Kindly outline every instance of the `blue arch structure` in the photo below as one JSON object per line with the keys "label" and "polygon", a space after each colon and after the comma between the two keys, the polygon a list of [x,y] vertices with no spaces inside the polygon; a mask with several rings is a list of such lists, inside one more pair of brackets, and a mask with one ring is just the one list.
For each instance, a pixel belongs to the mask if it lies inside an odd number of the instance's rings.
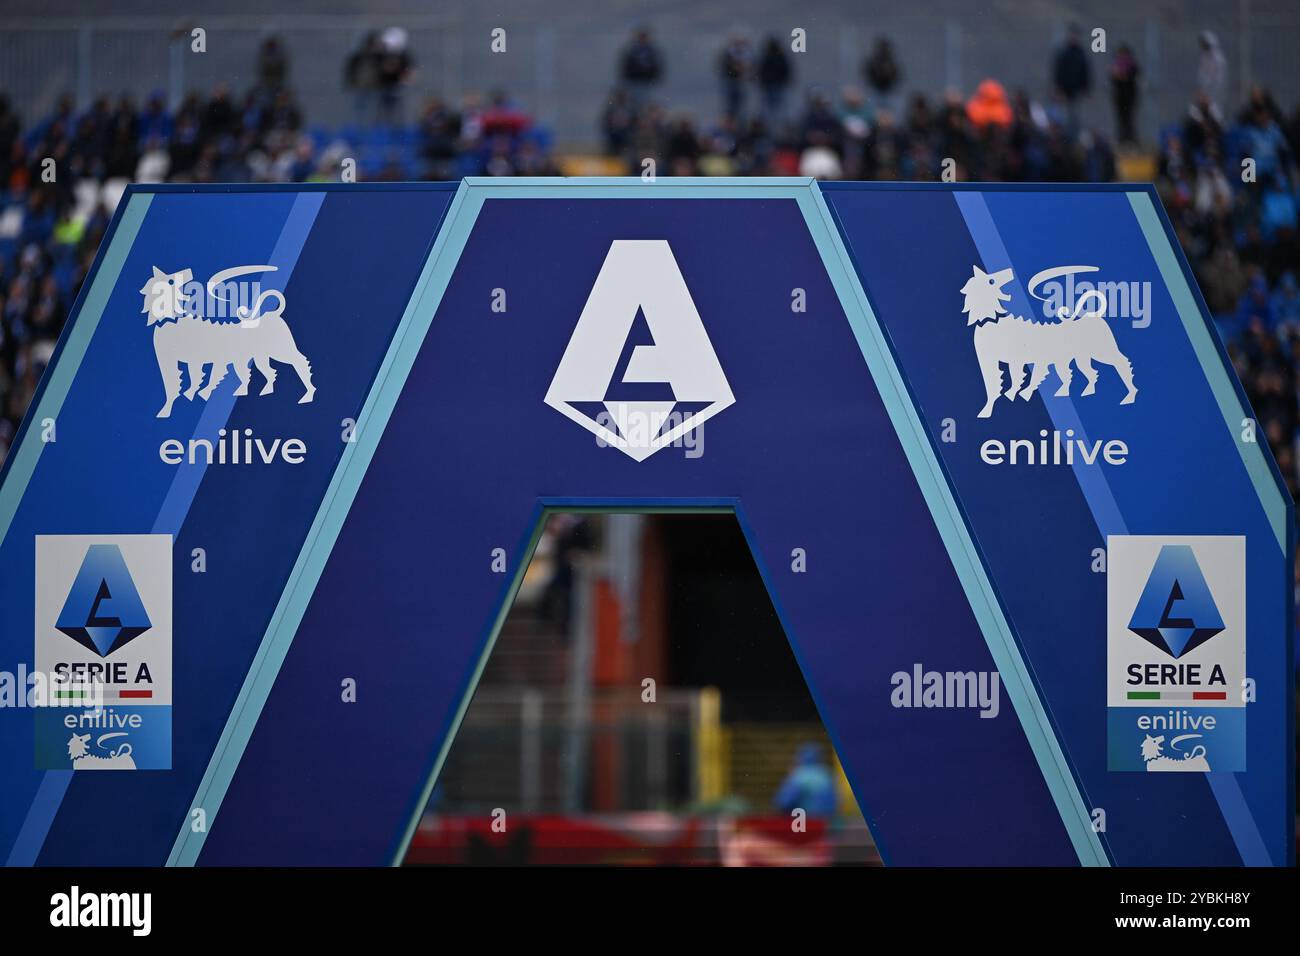
{"label": "blue arch structure", "polygon": [[[171,549],[170,630],[169,712],[137,708],[169,731],[169,760],[161,767],[89,775],[60,751],[63,708],[5,707],[0,713],[0,850],[9,864],[380,864],[400,861],[509,603],[544,510],[561,507],[734,509],[884,859],[895,864],[1283,865],[1293,861],[1293,508],[1154,194],[1148,187],[820,185],[807,180],[537,180],[388,186],[133,187],[124,199],[4,470],[0,487],[0,646],[29,671],[70,651],[45,611],[64,580],[39,557],[51,536],[100,536],[130,552],[132,536],[159,536]],[[697,314],[730,399],[713,401],[698,459],[667,444],[640,458],[596,439],[580,405],[612,400],[614,390],[552,395],[581,324],[600,340],[607,309],[595,290],[636,286],[638,270],[662,269],[664,242],[690,301],[665,325],[663,305],[646,305],[653,336],[621,349],[620,370],[669,347],[682,315]],[[262,264],[317,389],[312,402],[280,351],[274,393],[236,395],[236,374],[157,419],[170,353],[140,302],[154,272],[203,279],[246,264]],[[1195,604],[1186,575],[1147,632],[1199,627],[1215,612],[1221,629],[1181,659],[1142,640],[1127,617],[1161,547],[1192,548],[1214,611]],[[190,463],[183,449],[232,434],[303,445],[301,461]],[[906,682],[925,675],[997,674],[1003,707],[989,715]],[[1224,674],[1192,702],[1189,682],[1124,689],[1125,662],[1219,665]],[[1171,754],[1143,767],[1134,721],[1189,713],[1197,733],[1155,735]],[[989,361],[1003,386],[1020,363],[1041,390],[982,409]],[[971,276],[994,276],[1001,294],[985,316],[962,310]],[[1098,322],[1133,369],[1138,395],[1131,405],[1101,343]],[[1106,281],[1107,318],[1092,317],[1073,283]],[[1023,456],[1059,458],[1058,433],[1097,459],[1027,464]],[[620,282],[600,282],[615,247],[632,256]],[[706,403],[676,387],[666,394],[689,416]],[[1090,356],[1099,374],[1094,394],[1080,395]],[[1043,311],[1054,290],[1074,319]],[[134,565],[141,592],[160,575]],[[1073,361],[1075,388],[1055,394]]]}

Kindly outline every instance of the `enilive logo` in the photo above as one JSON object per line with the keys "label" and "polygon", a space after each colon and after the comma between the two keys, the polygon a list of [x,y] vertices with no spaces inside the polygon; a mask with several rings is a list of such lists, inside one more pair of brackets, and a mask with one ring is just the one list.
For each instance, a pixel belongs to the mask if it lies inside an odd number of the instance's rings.
{"label": "enilive logo", "polygon": [[[1062,306],[1053,313],[1053,321],[1039,323],[1011,313],[1003,304],[1012,298],[1004,288],[1015,276],[1010,268],[990,273],[974,265],[972,276],[961,288],[969,325],[974,325],[974,343],[987,398],[978,418],[989,417],[998,398],[1029,400],[1053,368],[1061,382],[1054,396],[1069,397],[1074,363],[1088,382],[1081,395],[1093,395],[1099,377],[1093,362],[1113,366],[1127,390],[1120,404],[1133,404],[1137,394],[1131,363],[1119,349],[1105,318],[1107,303],[1104,293],[1094,288],[1079,296],[1072,309]],[[1034,289],[1044,278],[1068,270],[1091,268],[1070,266],[1038,273],[1030,281],[1030,289]],[[1003,391],[1001,366],[1005,364],[1011,376],[1008,386]]]}
{"label": "enilive logo", "polygon": [[[167,418],[181,393],[183,365],[190,381],[183,397],[209,399],[232,367],[240,383],[234,395],[248,395],[252,365],[266,380],[258,395],[273,393],[277,374],[271,361],[287,363],[295,370],[305,390],[298,403],[310,403],[315,395],[309,360],[300,352],[282,315],[287,300],[278,290],[261,291],[258,283],[246,284],[235,280],[247,274],[278,271],[273,265],[251,265],[224,270],[213,275],[205,286],[193,281],[192,269],[167,274],[154,266],[152,278],[141,288],[148,325],[154,327],[154,348],[162,377],[166,400],[156,417]],[[203,385],[205,367],[211,368]]]}
{"label": "enilive logo", "polygon": [[612,243],[546,395],[545,403],[635,460],[641,462],[732,404],[735,400],[667,240],[617,240]]}
{"label": "enilive logo", "polygon": [[[294,369],[305,390],[297,403],[311,403],[315,394],[309,361],[298,349],[283,314],[287,302],[283,291],[262,289],[258,281],[244,281],[242,277],[279,270],[272,265],[245,265],[219,271],[204,284],[194,281],[190,268],[167,274],[155,266],[150,280],[141,289],[148,326],[153,327],[153,344],[164,387],[165,402],[156,417],[169,418],[177,398],[209,400],[232,368],[238,381],[234,396],[248,395],[254,366],[265,381],[258,394],[264,396],[273,393],[278,372],[272,362],[284,362]],[[269,442],[254,436],[252,428],[226,430],[218,427],[215,437],[168,438],[159,446],[159,459],[167,465],[181,465],[300,464],[306,459],[306,442],[299,438],[273,438]]]}

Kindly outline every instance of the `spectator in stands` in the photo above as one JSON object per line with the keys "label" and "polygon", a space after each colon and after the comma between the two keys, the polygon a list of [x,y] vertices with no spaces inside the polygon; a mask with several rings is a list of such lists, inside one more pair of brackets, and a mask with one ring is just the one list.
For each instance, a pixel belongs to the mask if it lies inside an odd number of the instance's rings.
{"label": "spectator in stands", "polygon": [[815,88],[809,93],[806,110],[800,122],[803,139],[807,141],[818,141],[838,151],[841,145],[842,129],[840,119],[832,105],[831,100],[823,90]]}
{"label": "spectator in stands", "polygon": [[232,133],[237,125],[238,112],[234,104],[228,84],[220,83],[215,88],[202,112],[201,126],[206,137],[219,139]]}
{"label": "spectator in stands", "polygon": [[1201,33],[1199,39],[1200,54],[1197,75],[1197,93],[1204,98],[1211,110],[1218,115],[1226,84],[1227,63],[1216,34],[1212,31],[1206,30]]}
{"label": "spectator in stands", "polygon": [[134,129],[125,124],[114,124],[111,129],[109,143],[104,152],[103,173],[108,179],[131,179],[135,174],[136,167],[140,160],[140,152]]}
{"label": "spectator in stands", "polygon": [[894,107],[894,94],[901,81],[901,69],[895,57],[892,42],[884,37],[877,37],[872,53],[865,62],[863,68],[864,77],[868,85],[875,93],[881,104],[890,108]]}
{"label": "spectator in stands", "polygon": [[1286,178],[1286,171],[1294,162],[1291,147],[1279,124],[1270,98],[1260,95],[1248,108],[1247,119],[1241,128],[1242,154],[1254,160],[1257,179],[1261,182],[1273,177]]}
{"label": "spectator in stands", "polygon": [[161,91],[154,91],[150,96],[137,122],[137,131],[142,140],[158,139],[163,142],[170,140],[172,132],[172,118],[167,108],[164,95]]}
{"label": "spectator in stands", "polygon": [[724,115],[736,118],[743,116],[746,98],[746,85],[751,68],[749,42],[744,36],[734,35],[725,44],[719,56],[718,71],[721,83]]}
{"label": "spectator in stands", "polygon": [[829,818],[835,815],[837,808],[837,798],[833,773],[823,758],[821,747],[814,743],[805,743],[798,748],[792,768],[780,786],[774,798],[774,807],[786,814],[802,809],[809,818]]}
{"label": "spectator in stands", "polygon": [[666,143],[666,155],[670,175],[679,176],[688,176],[697,174],[697,164],[702,152],[700,138],[692,120],[686,116],[680,116],[674,122]]}
{"label": "spectator in stands", "polygon": [[1131,47],[1127,44],[1121,44],[1109,70],[1112,100],[1115,112],[1117,141],[1122,145],[1137,145],[1136,121],[1139,93],[1138,83],[1141,71]]}
{"label": "spectator in stands", "polygon": [[54,110],[52,114],[36,124],[30,133],[31,141],[56,139],[70,134],[74,130],[75,112],[75,102],[71,94],[63,93],[58,99]]}
{"label": "spectator in stands", "polygon": [[359,128],[366,129],[375,123],[379,85],[379,65],[382,54],[379,32],[371,31],[366,34],[361,43],[348,57],[344,70],[344,86],[352,94],[354,119]]}
{"label": "spectator in stands", "polygon": [[966,107],[959,92],[950,89],[945,95],[944,100],[937,117],[936,141],[936,152],[939,157],[954,159],[959,167],[967,173],[962,178],[980,179],[984,177],[975,173],[975,141],[971,134],[971,126]]}
{"label": "spectator in stands", "polygon": [[264,133],[294,131],[300,130],[302,123],[301,113],[290,91],[282,88],[275,96],[263,115],[260,131]]}
{"label": "spectator in stands", "polygon": [[985,79],[979,85],[975,93],[966,105],[966,114],[974,128],[982,131],[989,127],[1010,128],[1013,118],[1012,109],[1003,86],[993,79]]}
{"label": "spectator in stands", "polygon": [[839,120],[843,133],[842,139],[845,178],[861,178],[866,144],[871,131],[875,114],[868,103],[864,92],[856,86],[846,86],[841,92]]}
{"label": "spectator in stands", "polygon": [[1193,208],[1200,217],[1228,216],[1233,203],[1232,191],[1222,167],[1217,144],[1211,141],[1197,165],[1192,202]]}
{"label": "spectator in stands", "polygon": [[15,147],[19,145],[20,123],[18,116],[13,110],[8,95],[0,93],[0,190],[7,183],[11,175],[15,154]]}
{"label": "spectator in stands", "polygon": [[[1284,176],[1280,172],[1270,175],[1263,183],[1263,189],[1259,207],[1260,230],[1265,242],[1276,243],[1294,235],[1297,227],[1297,210],[1296,197],[1288,185]],[[1270,271],[1280,273],[1281,269],[1270,269]]]}
{"label": "spectator in stands", "polygon": [[803,148],[799,158],[799,175],[822,179],[843,179],[844,130],[839,117],[827,95],[819,89],[814,88],[809,94],[807,108],[799,124],[800,140]]}
{"label": "spectator in stands", "polygon": [[[1300,288],[1294,272],[1288,270],[1280,278],[1277,290],[1274,294],[1271,305],[1274,318],[1279,332],[1291,335],[1300,332]],[[1292,354],[1293,361],[1300,360],[1300,355]]]}
{"label": "spectator in stands", "polygon": [[1081,30],[1077,24],[1070,24],[1066,39],[1055,55],[1053,70],[1053,80],[1055,88],[1065,103],[1069,122],[1072,129],[1077,128],[1077,102],[1089,93],[1091,86],[1091,68],[1082,41]]}
{"label": "spectator in stands", "polygon": [[1238,328],[1251,329],[1258,323],[1265,331],[1271,331],[1275,323],[1266,277],[1256,269],[1238,307]]}
{"label": "spectator in stands", "polygon": [[91,175],[98,179],[104,178],[103,158],[109,146],[110,126],[110,109],[107,97],[97,97],[90,108],[75,121],[74,134],[70,142],[71,149],[70,154],[76,163],[80,175]]}
{"label": "spectator in stands", "polygon": [[1205,93],[1199,91],[1189,107],[1183,130],[1183,140],[1187,148],[1193,156],[1203,151],[1212,143],[1222,144],[1223,138],[1222,116]]}
{"label": "spectator in stands", "polygon": [[594,530],[590,519],[580,514],[558,514],[551,517],[544,527],[545,546],[538,549],[552,555],[552,573],[544,587],[539,602],[539,616],[542,621],[556,625],[564,637],[568,637],[573,605],[573,590],[577,574],[577,564],[583,555],[591,552],[595,544]]}
{"label": "spectator in stands", "polygon": [[462,131],[461,116],[440,98],[433,98],[426,106],[420,123],[421,151],[423,158],[428,162],[427,174],[430,179],[455,179],[456,163]]}
{"label": "spectator in stands", "polygon": [[638,109],[648,101],[655,87],[661,82],[663,74],[663,56],[653,41],[652,32],[646,25],[637,28],[622,54],[620,62],[620,76],[634,109]]}
{"label": "spectator in stands", "polygon": [[792,80],[792,65],[783,45],[776,36],[769,36],[765,42],[757,67],[757,80],[761,91],[763,120],[771,128],[783,120],[786,96]]}
{"label": "spectator in stands", "polygon": [[[190,115],[184,115],[176,129],[175,136],[171,138],[168,167],[171,174],[178,177],[186,177],[198,164],[202,153],[203,143],[200,136],[200,126],[196,118]],[[152,142],[157,142],[160,138],[152,137]]]}
{"label": "spectator in stands", "polygon": [[635,124],[636,110],[631,97],[627,90],[617,87],[611,93],[609,100],[601,118],[601,124],[606,156],[625,156],[630,145],[632,132]]}
{"label": "spectator in stands", "polygon": [[628,156],[630,168],[638,173],[642,171],[642,161],[646,158],[656,158],[664,156],[670,124],[665,109],[655,104],[650,104],[635,114],[629,144]]}
{"label": "spectator in stands", "polygon": [[288,81],[289,65],[288,53],[279,37],[274,34],[264,39],[259,48],[257,58],[257,66],[258,88],[269,96],[274,96],[286,87]]}
{"label": "spectator in stands", "polygon": [[[1212,313],[1218,316],[1234,312],[1248,284],[1248,275],[1235,248],[1231,243],[1225,242],[1219,244],[1210,257],[1202,262],[1197,270],[1198,283]],[[1188,242],[1192,241],[1191,237],[1186,237]]]}
{"label": "spectator in stands", "polygon": [[404,98],[405,88],[411,81],[414,69],[414,60],[408,49],[408,35],[404,29],[397,27],[389,27],[382,32],[377,67],[377,83],[380,111],[384,122],[391,126],[397,126],[404,122]]}
{"label": "spectator in stands", "polygon": [[512,103],[504,90],[493,90],[488,107],[481,116],[482,134],[486,136],[504,135],[508,137],[516,137],[528,128],[532,122],[531,117]]}

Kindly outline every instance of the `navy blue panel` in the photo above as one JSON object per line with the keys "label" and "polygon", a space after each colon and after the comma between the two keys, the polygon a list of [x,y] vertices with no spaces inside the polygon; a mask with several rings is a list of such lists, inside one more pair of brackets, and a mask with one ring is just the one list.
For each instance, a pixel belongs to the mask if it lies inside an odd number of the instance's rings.
{"label": "navy blue panel", "polygon": [[[202,863],[385,863],[393,857],[401,830],[419,809],[418,792],[465,693],[506,590],[506,576],[490,573],[491,550],[503,546],[518,563],[542,498],[564,497],[592,502],[735,500],[801,666],[865,811],[891,863],[1074,863],[1077,859],[1011,706],[990,720],[969,709],[899,710],[890,705],[890,675],[919,663],[938,670],[993,670],[992,661],[795,202],[751,200],[489,200],[484,206],[200,857]],[[704,456],[694,461],[669,448],[637,463],[542,403],[543,398],[609,247],[616,238],[668,240],[737,400],[705,425]],[[337,687],[344,676],[357,679],[358,702],[341,705]],[[791,289],[807,290],[808,313],[791,313]],[[791,549],[807,549],[808,573],[791,572]],[[495,287],[508,290],[508,313],[489,310]]]}

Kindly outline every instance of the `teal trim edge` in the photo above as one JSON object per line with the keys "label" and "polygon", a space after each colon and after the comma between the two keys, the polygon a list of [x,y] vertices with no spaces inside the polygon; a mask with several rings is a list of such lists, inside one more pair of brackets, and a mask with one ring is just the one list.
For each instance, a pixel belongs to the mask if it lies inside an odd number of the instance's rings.
{"label": "teal trim edge", "polygon": [[[354,440],[343,453],[279,601],[167,860],[167,866],[194,866],[258,720],[385,429],[468,236],[468,228],[457,232],[453,226],[468,190],[462,182],[445,214],[444,220],[357,421]],[[203,829],[196,832],[193,826],[196,811],[202,810]]]}
{"label": "teal trim edge", "polygon": [[814,187],[800,201],[806,220],[914,474],[954,566],[1035,757],[1082,866],[1110,866],[1110,862],[1034,684],[997,599],[989,579],[907,389],[821,191]]}
{"label": "teal trim edge", "polygon": [[1253,418],[1253,412],[1243,407],[1212,338],[1213,334],[1204,318],[1172,249],[1149,194],[1144,192],[1131,192],[1126,194],[1200,365],[1223,416],[1281,549],[1286,554],[1288,518],[1286,508],[1260,443],[1242,442],[1240,434],[1246,418]]}
{"label": "teal trim edge", "polygon": [[403,863],[446,760],[474,694],[480,679],[511,609],[542,534],[548,516],[554,509],[541,508],[535,515],[532,529],[515,564],[515,569],[492,623],[488,638],[475,665],[444,739],[439,742],[436,756],[430,772],[422,784],[412,812],[399,835],[389,863],[393,867],[400,867]]}
{"label": "teal trim edge", "polygon": [[37,465],[45,444],[33,430],[40,421],[57,418],[119,278],[121,271],[152,201],[151,194],[131,193],[123,201],[127,204],[98,269],[92,286],[70,329],[62,350],[50,371],[48,381],[30,418],[30,424],[19,447],[13,450],[13,463],[0,490],[0,541],[4,540]]}

